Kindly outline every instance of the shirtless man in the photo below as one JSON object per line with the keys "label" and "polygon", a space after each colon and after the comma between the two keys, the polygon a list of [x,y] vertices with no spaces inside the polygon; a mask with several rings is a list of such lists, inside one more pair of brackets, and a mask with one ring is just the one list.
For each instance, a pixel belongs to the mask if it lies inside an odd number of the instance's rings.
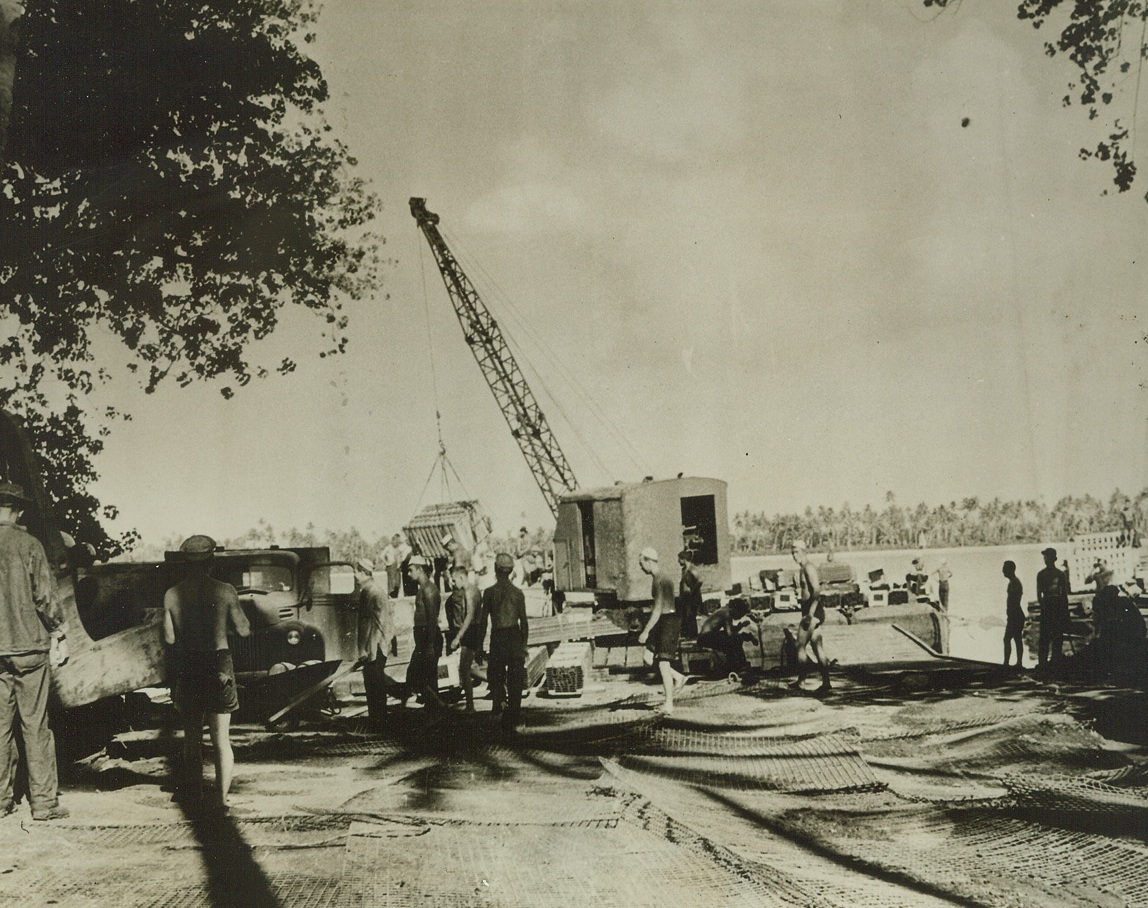
{"label": "shirtless man", "polygon": [[525,661],[529,635],[529,626],[523,593],[511,581],[515,560],[507,553],[498,553],[494,563],[496,582],[482,593],[481,612],[484,621],[489,617],[491,632],[488,675],[488,682],[494,703],[491,717],[500,725],[503,734],[511,735],[516,733],[520,712],[522,693],[526,680]]}
{"label": "shirtless man", "polygon": [[468,568],[463,564],[456,564],[451,569],[452,592],[447,607],[449,634],[447,649],[448,654],[457,648],[460,652],[459,665],[459,676],[465,699],[466,712],[474,712],[473,679],[471,671],[475,655],[481,650],[485,632],[485,621],[480,618],[480,595],[476,586],[470,581]]}
{"label": "shirtless man", "polygon": [[1022,583],[1016,575],[1016,563],[1009,559],[1002,564],[1002,573],[1007,580],[1006,605],[1006,627],[1004,639],[1004,667],[1010,666],[1012,645],[1015,641],[1017,657],[1016,668],[1023,668],[1023,631],[1025,623],[1025,614],[1022,607],[1023,587]]}
{"label": "shirtless man", "polygon": [[227,809],[234,764],[234,755],[229,736],[230,716],[238,707],[234,668],[228,646],[227,633],[229,620],[238,636],[250,635],[250,625],[240,606],[235,588],[211,577],[211,562],[216,543],[206,535],[192,535],[181,544],[180,551],[189,569],[189,577],[166,592],[164,602],[164,640],[173,650],[174,679],[172,697],[180,713],[184,734],[184,760],[182,789],[194,806],[203,792],[202,729],[206,718],[213,747],[216,787],[221,809]]}
{"label": "shirtless man", "polygon": [[825,618],[824,606],[820,603],[820,584],[816,568],[809,559],[806,543],[802,540],[794,540],[791,549],[791,555],[798,565],[797,585],[802,614],[796,640],[798,655],[798,675],[796,680],[789,685],[791,689],[801,689],[808,670],[809,660],[807,649],[811,648],[819,667],[823,682],[815,693],[828,694],[832,689],[829,673],[829,663],[824,648],[821,629]]}
{"label": "shirtless man", "polygon": [[409,662],[407,676],[407,695],[414,694],[428,707],[439,708],[443,705],[438,695],[438,663],[442,645],[442,637],[439,628],[439,617],[441,609],[441,597],[438,587],[433,578],[433,569],[428,559],[420,555],[415,555],[410,558],[408,570],[416,585],[413,621],[414,649]]}
{"label": "shirtless man", "polygon": [[654,548],[646,548],[639,554],[639,568],[652,578],[651,594],[653,605],[649,619],[639,638],[639,643],[645,645],[650,639],[654,654],[654,660],[662,680],[665,699],[662,709],[667,715],[674,711],[674,692],[684,686],[687,680],[686,676],[674,668],[672,661],[678,658],[682,623],[682,618],[675,605],[674,584],[670,576],[658,570],[659,556]]}
{"label": "shirtless man", "polygon": [[1056,565],[1057,553],[1054,548],[1047,548],[1041,552],[1046,566],[1037,574],[1037,600],[1040,605],[1038,647],[1038,668],[1043,668],[1048,664],[1059,665],[1063,658],[1063,641],[1069,621],[1069,589],[1067,577]]}

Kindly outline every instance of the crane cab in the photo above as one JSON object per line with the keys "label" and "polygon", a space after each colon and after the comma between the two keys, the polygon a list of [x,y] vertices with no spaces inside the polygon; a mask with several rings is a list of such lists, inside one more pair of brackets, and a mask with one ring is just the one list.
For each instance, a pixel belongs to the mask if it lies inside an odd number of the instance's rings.
{"label": "crane cab", "polygon": [[726,590],[731,580],[726,482],[714,478],[682,477],[674,479],[615,484],[609,487],[565,493],[559,499],[555,536],[555,585],[561,591],[594,592],[600,604],[650,601],[650,578],[640,570],[638,555],[648,545],[658,549],[662,570],[676,575],[678,552],[689,551],[703,581],[703,593]]}

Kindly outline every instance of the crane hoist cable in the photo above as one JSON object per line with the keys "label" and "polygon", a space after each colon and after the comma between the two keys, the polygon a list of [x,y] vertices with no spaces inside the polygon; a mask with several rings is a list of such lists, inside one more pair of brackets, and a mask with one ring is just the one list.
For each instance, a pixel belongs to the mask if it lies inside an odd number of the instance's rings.
{"label": "crane hoist cable", "polygon": [[467,343],[552,514],[557,516],[559,496],[578,487],[572,470],[497,323],[447,245],[438,228],[439,216],[428,211],[423,198],[411,197],[410,210],[431,249]]}
{"label": "crane hoist cable", "polygon": [[456,469],[449,459],[442,433],[442,423],[438,392],[428,290],[427,289],[425,264],[423,258],[422,245],[415,236],[418,249],[428,344],[428,353],[432,382],[432,393],[434,398],[438,453],[416,504],[416,512],[421,506],[425,495],[437,471],[440,476],[440,498],[444,503],[454,499],[450,485],[450,476],[452,472],[465,498],[471,497]]}
{"label": "crane hoist cable", "polygon": [[[576,372],[568,366],[486,269],[473,255],[456,232],[443,229],[453,246],[461,251],[460,260],[465,259],[468,267],[481,276],[493,289],[503,307],[514,319],[521,329],[538,347],[547,358],[547,362],[567,382],[593,415],[620,446],[622,451],[642,475],[650,472],[648,458],[634,444],[624,431],[610,417],[578,377]],[[508,335],[507,342],[516,351],[518,356],[530,369],[542,389],[590,456],[607,477],[610,472],[579,432],[577,425],[566,413],[558,396],[550,390],[540,372],[513,337]]]}

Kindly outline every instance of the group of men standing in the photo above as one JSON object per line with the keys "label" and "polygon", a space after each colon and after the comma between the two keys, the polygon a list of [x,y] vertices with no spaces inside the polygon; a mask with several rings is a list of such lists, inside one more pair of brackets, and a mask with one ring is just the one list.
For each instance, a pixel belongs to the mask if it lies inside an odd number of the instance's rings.
{"label": "group of men standing", "polygon": [[519,723],[529,629],[523,593],[510,581],[515,559],[502,552],[494,560],[495,583],[480,593],[471,576],[468,556],[456,544],[447,567],[452,588],[446,600],[447,631],[439,631],[443,600],[432,562],[421,555],[411,555],[406,566],[414,586],[412,629],[414,642],[404,686],[391,681],[385,674],[386,657],[398,655],[394,602],[378,590],[374,580],[374,564],[361,558],[354,567],[359,590],[359,641],[369,720],[379,728],[385,723],[389,690],[404,706],[412,695],[433,711],[443,708],[438,693],[438,663],[443,651],[460,651],[459,671],[466,711],[474,712],[473,665],[480,658],[489,625],[488,682],[494,705],[492,715],[505,733],[513,734]]}
{"label": "group of men standing", "polygon": [[[1067,573],[1057,566],[1057,550],[1050,547],[1041,552],[1045,567],[1038,572],[1036,580],[1036,592],[1039,605],[1038,668],[1059,666],[1064,657],[1063,648],[1064,640],[1070,629],[1069,604],[1069,582]],[[1022,605],[1023,585],[1017,576],[1015,561],[1009,560],[1002,565],[1002,572],[1008,581],[1006,596],[1006,627],[1004,639],[1004,666],[1010,666],[1012,647],[1016,648],[1016,667],[1021,667],[1023,662],[1023,632],[1026,620]]]}

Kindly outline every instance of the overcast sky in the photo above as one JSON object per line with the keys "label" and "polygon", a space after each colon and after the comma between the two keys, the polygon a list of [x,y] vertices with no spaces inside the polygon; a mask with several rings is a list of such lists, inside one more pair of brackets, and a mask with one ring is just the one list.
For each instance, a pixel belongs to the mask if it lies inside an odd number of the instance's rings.
{"label": "overcast sky", "polygon": [[[272,343],[301,359],[297,373],[248,387],[228,403],[212,387],[120,396],[136,419],[116,431],[101,462],[98,492],[150,541],[195,531],[234,536],[264,517],[276,527],[358,528],[369,536],[398,529],[421,506],[451,496],[479,497],[500,529],[551,524],[549,514],[462,337],[439,274],[407,208],[410,195],[424,196],[454,251],[508,335],[582,485],[685,473],[727,479],[731,510],[793,511],[819,505],[881,505],[890,489],[902,504],[946,502],[966,496],[1043,499],[1148,486],[1148,355],[1143,258],[1148,214],[1140,182],[1129,194],[1103,197],[1111,172],[1076,156],[1094,137],[1082,110],[1062,107],[1071,65],[1042,54],[1047,35],[1015,20],[1014,3],[971,0],[938,17],[915,0],[740,3],[444,2],[341,0],[327,4],[313,48],[331,85],[329,118],[385,204],[379,224],[391,262],[378,297],[350,305],[352,348],[335,361],[308,355],[312,324],[291,325]],[[424,487],[437,455],[436,407],[446,449],[463,485]]]}

